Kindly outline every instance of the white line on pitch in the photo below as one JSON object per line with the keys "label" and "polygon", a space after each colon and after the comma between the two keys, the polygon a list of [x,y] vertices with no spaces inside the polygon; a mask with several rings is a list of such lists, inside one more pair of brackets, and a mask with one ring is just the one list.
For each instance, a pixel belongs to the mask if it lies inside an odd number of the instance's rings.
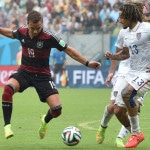
{"label": "white line on pitch", "polygon": [[96,123],[100,121],[96,120],[94,121],[92,121],[81,123],[78,124],[80,127],[91,130],[97,130],[97,129],[90,126],[90,124]]}

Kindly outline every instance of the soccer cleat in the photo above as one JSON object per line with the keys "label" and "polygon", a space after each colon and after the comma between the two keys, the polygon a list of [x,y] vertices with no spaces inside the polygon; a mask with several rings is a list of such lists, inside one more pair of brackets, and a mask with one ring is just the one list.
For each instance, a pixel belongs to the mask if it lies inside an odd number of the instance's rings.
{"label": "soccer cleat", "polygon": [[8,139],[14,136],[14,134],[12,130],[11,129],[11,124],[7,124],[9,125],[4,126],[4,130],[5,138]]}
{"label": "soccer cleat", "polygon": [[98,144],[102,144],[103,142],[104,141],[106,128],[105,128],[101,126],[100,126],[96,134],[96,142],[97,140]]}
{"label": "soccer cleat", "polygon": [[122,139],[118,137],[117,136],[115,145],[118,147],[125,147],[124,142],[123,144],[123,139]]}
{"label": "soccer cleat", "polygon": [[45,135],[47,130],[47,123],[45,121],[45,116],[47,115],[43,115],[42,117],[41,115],[41,127],[39,129],[38,134],[41,140],[42,139],[46,136]]}
{"label": "soccer cleat", "polygon": [[127,148],[133,148],[137,147],[138,144],[144,140],[144,135],[141,131],[139,134],[131,134],[131,135],[125,146]]}

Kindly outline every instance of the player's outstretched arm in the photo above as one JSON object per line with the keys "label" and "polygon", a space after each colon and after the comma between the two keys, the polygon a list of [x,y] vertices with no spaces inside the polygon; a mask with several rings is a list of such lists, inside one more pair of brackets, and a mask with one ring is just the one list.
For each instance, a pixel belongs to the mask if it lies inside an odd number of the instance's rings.
{"label": "player's outstretched arm", "polygon": [[7,28],[0,27],[0,34],[10,38],[13,38],[13,34],[11,29]]}
{"label": "player's outstretched arm", "polygon": [[[108,75],[107,74],[106,82],[105,83],[107,87],[110,87],[110,83],[114,75],[114,73],[118,64],[119,61],[117,60],[112,60],[111,63]],[[117,47],[116,48],[116,52],[114,53],[117,53],[121,51],[123,49],[121,49]]]}
{"label": "player's outstretched arm", "polygon": [[87,67],[96,69],[100,68],[101,64],[98,62],[94,61],[90,61],[90,62],[85,59],[75,48],[69,46],[63,51],[65,52],[72,58],[77,61],[84,65],[88,66]]}
{"label": "player's outstretched arm", "polygon": [[113,54],[111,52],[107,51],[105,54],[105,58],[109,60],[124,60],[129,58],[130,57],[129,50],[127,47],[124,47],[120,52]]}

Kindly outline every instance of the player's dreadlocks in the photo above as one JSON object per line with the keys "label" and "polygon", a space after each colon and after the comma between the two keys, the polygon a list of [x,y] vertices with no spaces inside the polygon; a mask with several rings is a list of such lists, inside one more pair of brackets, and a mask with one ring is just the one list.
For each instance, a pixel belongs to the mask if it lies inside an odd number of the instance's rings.
{"label": "player's dreadlocks", "polygon": [[138,22],[136,21],[142,22],[143,20],[143,4],[141,3],[137,3],[139,2],[133,3],[129,2],[123,5],[123,7],[122,12],[120,16],[121,18],[126,19],[127,19],[133,22]]}
{"label": "player's dreadlocks", "polygon": [[144,7],[143,3],[134,2],[136,3],[133,3],[137,6],[140,13],[143,14],[143,11]]}

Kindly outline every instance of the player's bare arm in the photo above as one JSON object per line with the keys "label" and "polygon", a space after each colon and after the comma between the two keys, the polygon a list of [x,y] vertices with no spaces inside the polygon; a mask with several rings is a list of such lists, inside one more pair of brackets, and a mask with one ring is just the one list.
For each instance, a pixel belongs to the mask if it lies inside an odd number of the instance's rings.
{"label": "player's bare arm", "polygon": [[[110,87],[110,83],[114,75],[115,70],[118,64],[118,60],[112,60],[110,67],[109,72],[106,79],[105,83],[107,87]],[[122,49],[116,48],[116,53],[120,52],[121,50]]]}
{"label": "player's bare arm", "polygon": [[90,68],[98,69],[101,65],[99,62],[93,61],[88,62],[90,61],[88,61],[83,57],[82,56],[77,50],[69,46],[63,51],[65,52],[72,58],[77,61],[84,65],[85,65]]}
{"label": "player's bare arm", "polygon": [[113,54],[112,53],[108,51],[107,53],[106,51],[105,57],[106,59],[111,60],[124,60],[129,58],[130,56],[129,51],[127,47],[124,47],[120,52]]}
{"label": "player's bare arm", "polygon": [[10,38],[13,38],[12,30],[8,28],[4,28],[0,27],[0,34]]}

